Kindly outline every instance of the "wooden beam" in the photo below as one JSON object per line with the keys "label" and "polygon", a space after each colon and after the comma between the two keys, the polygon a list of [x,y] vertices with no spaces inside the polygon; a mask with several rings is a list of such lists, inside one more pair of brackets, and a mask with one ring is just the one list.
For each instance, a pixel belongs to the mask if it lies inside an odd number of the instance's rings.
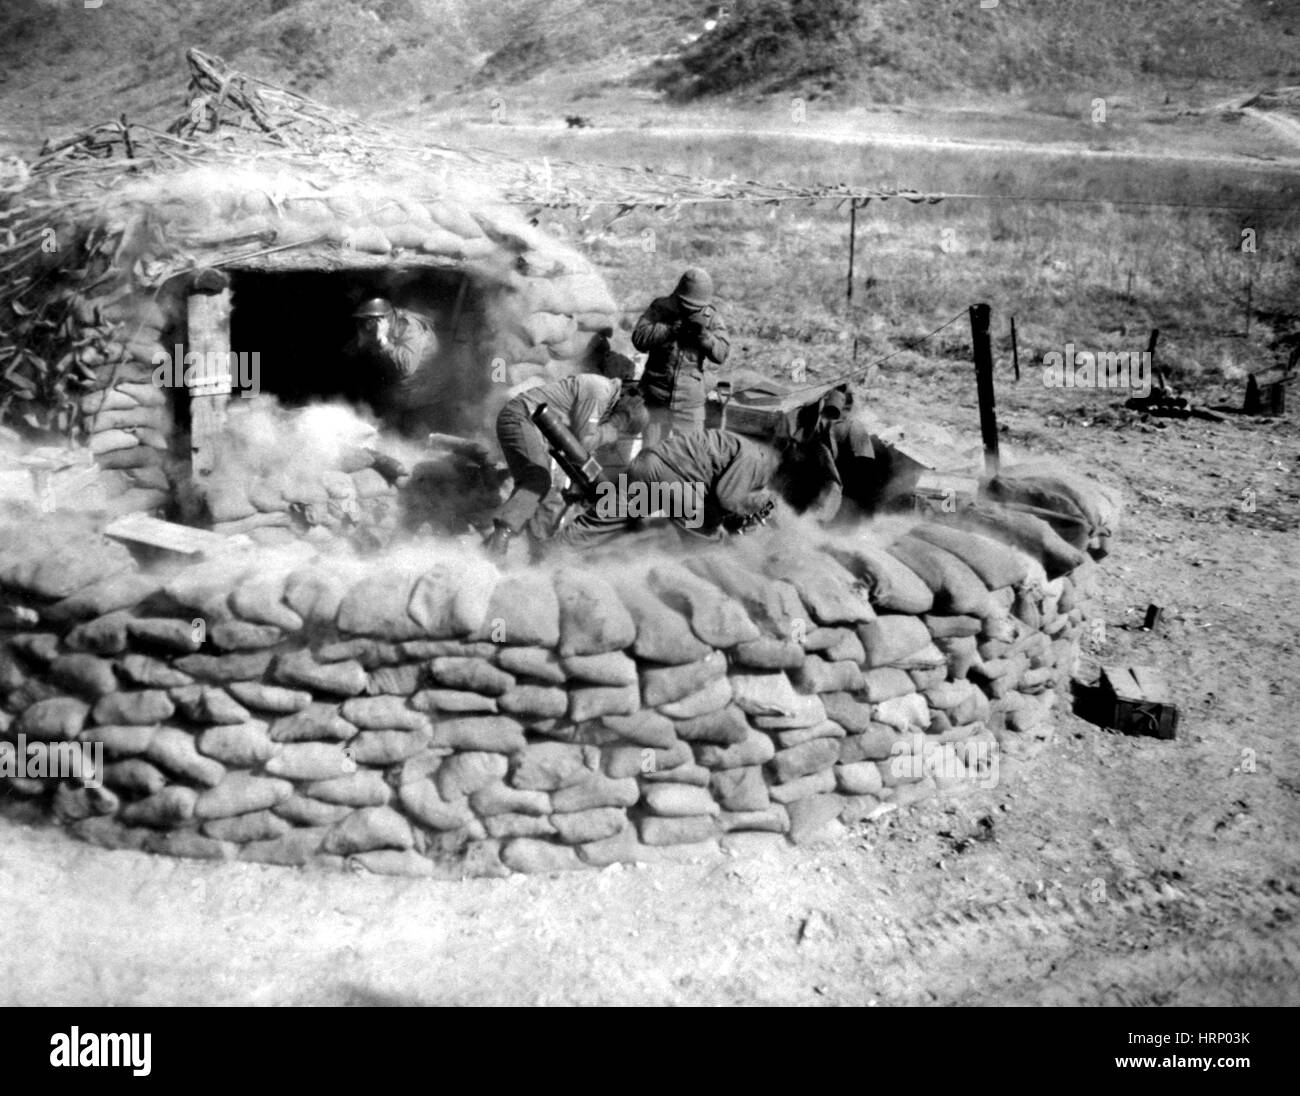
{"label": "wooden beam", "polygon": [[185,372],[190,399],[191,476],[197,482],[202,482],[215,470],[216,445],[225,428],[227,404],[232,390],[232,379],[229,371],[231,295],[229,288],[215,293],[192,293],[187,300],[188,324],[187,354],[197,354],[201,362],[192,371],[187,368]]}
{"label": "wooden beam", "polygon": [[104,528],[105,536],[134,545],[139,545],[180,556],[197,557],[222,553],[251,542],[245,537],[232,537],[161,520],[142,514],[130,514],[115,520]]}

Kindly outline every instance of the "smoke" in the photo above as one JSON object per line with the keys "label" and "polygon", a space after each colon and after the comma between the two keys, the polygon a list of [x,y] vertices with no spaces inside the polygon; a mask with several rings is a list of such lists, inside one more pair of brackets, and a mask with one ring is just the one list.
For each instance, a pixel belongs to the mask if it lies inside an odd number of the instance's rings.
{"label": "smoke", "polygon": [[394,433],[383,431],[376,419],[357,408],[341,402],[314,403],[300,408],[285,407],[272,395],[264,395],[253,401],[230,401],[226,428],[218,444],[218,466],[222,474],[245,480],[277,478],[292,482],[319,481],[324,471],[356,471],[366,450],[390,456],[410,468],[426,452],[419,444]]}

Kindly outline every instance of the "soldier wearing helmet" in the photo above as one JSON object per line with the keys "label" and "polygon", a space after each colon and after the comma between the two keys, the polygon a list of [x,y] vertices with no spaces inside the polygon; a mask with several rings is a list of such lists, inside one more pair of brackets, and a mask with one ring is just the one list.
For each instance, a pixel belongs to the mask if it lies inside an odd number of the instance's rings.
{"label": "soldier wearing helmet", "polygon": [[644,442],[649,447],[672,433],[703,430],[705,423],[705,370],[726,362],[730,343],[725,323],[713,303],[713,280],[703,268],[690,267],[682,275],[671,295],[655,299],[642,315],[631,334],[634,347],[648,356],[641,382],[651,420]]}
{"label": "soldier wearing helmet", "polygon": [[408,309],[395,308],[389,300],[378,296],[363,302],[352,315],[357,324],[357,336],[349,348],[350,354],[373,370],[373,375],[366,378],[368,390],[374,393],[371,401],[377,414],[395,429],[412,436],[428,433],[438,399],[437,379],[433,364],[440,347],[431,321]]}
{"label": "soldier wearing helmet", "polygon": [[553,536],[566,506],[552,478],[550,448],[531,416],[544,403],[558,414],[588,452],[642,434],[648,418],[644,402],[637,388],[618,379],[591,374],[578,374],[524,390],[504,405],[497,419],[497,438],[514,482],[513,492],[502,508],[485,543],[488,553],[504,559],[511,538],[526,528],[533,558],[539,557],[543,543]]}

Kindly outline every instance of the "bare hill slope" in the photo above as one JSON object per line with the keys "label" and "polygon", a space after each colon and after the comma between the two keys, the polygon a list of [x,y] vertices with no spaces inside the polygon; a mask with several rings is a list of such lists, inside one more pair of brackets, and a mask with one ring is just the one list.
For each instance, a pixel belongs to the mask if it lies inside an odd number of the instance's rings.
{"label": "bare hill slope", "polygon": [[369,111],[419,100],[437,101],[490,84],[498,87],[600,64],[605,79],[633,81],[684,99],[705,95],[828,94],[856,102],[1006,94],[1069,95],[1188,89],[1202,83],[1253,92],[1300,79],[1300,5],[1292,0],[1064,0],[999,0],[989,9],[969,0],[738,0],[725,6],[693,0],[494,0],[227,0],[219,5],[193,0],[102,0],[97,8],[55,0],[8,0],[0,14],[0,95],[38,129],[85,118],[85,102],[99,102],[106,116],[173,102],[181,52],[196,44],[238,65],[342,105]]}

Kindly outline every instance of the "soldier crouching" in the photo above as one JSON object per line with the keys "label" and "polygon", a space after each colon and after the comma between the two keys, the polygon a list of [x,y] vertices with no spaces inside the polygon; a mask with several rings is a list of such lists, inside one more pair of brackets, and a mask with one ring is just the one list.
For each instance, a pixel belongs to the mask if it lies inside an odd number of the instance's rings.
{"label": "soldier crouching", "polygon": [[554,546],[586,551],[638,526],[639,522],[657,512],[665,514],[685,540],[713,541],[772,510],[776,498],[767,488],[777,467],[776,453],[754,442],[720,430],[703,430],[673,435],[637,455],[618,483],[601,483],[598,498],[555,537]]}
{"label": "soldier crouching", "polygon": [[514,482],[513,492],[502,508],[485,543],[488,553],[504,559],[510,539],[526,528],[535,558],[563,515],[566,504],[552,482],[551,455],[546,439],[530,417],[543,403],[556,412],[589,452],[622,439],[636,437],[644,430],[648,415],[638,390],[619,379],[581,373],[526,390],[507,402],[497,418],[497,438]]}

